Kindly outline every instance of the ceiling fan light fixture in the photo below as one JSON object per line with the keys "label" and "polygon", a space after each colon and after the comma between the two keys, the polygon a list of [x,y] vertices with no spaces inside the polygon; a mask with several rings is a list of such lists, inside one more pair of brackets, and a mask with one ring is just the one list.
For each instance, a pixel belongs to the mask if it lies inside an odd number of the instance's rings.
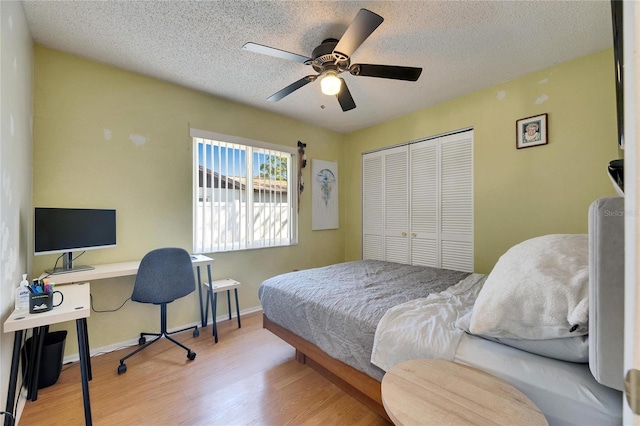
{"label": "ceiling fan light fixture", "polygon": [[312,67],[317,74],[308,75],[293,83],[270,96],[266,100],[274,102],[279,101],[307,84],[320,79],[322,93],[328,95],[335,96],[343,112],[357,108],[346,82],[338,75],[346,71],[355,76],[373,77],[396,80],[417,81],[423,68],[389,65],[367,64],[351,64],[351,56],[384,20],[382,17],[366,9],[360,9],[355,18],[345,31],[340,39],[330,38],[324,40],[320,45],[313,49],[311,57],[305,56],[250,42],[244,45],[243,49],[250,51],[296,62]]}
{"label": "ceiling fan light fixture", "polygon": [[323,94],[328,95],[335,95],[340,92],[341,84],[341,80],[337,76],[336,72],[327,72],[325,76],[321,79],[321,89]]}

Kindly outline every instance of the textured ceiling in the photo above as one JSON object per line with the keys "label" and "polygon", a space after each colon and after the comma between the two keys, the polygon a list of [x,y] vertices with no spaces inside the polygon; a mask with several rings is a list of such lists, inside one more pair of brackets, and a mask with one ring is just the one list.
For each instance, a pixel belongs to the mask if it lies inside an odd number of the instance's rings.
{"label": "textured ceiling", "polygon": [[[168,81],[234,101],[264,109],[339,132],[351,132],[571,59],[613,46],[609,1],[246,1],[217,1],[23,1],[29,27],[36,43],[138,73]],[[321,94],[319,81],[307,85],[278,102],[267,102],[268,96],[314,71],[309,66],[243,50],[242,45],[249,41],[308,56],[326,38],[340,38],[360,8],[366,8],[382,16],[384,21],[353,55],[351,62],[422,67],[422,75],[416,83],[342,74],[357,105],[356,109],[343,113],[335,97]]]}

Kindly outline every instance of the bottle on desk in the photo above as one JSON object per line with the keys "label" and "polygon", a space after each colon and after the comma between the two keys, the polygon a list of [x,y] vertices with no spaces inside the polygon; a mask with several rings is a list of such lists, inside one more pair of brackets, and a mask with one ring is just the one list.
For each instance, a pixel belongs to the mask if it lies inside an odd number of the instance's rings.
{"label": "bottle on desk", "polygon": [[15,309],[29,309],[29,296],[30,292],[28,288],[29,284],[27,280],[27,274],[23,274],[22,277],[23,278],[16,290],[15,297]]}

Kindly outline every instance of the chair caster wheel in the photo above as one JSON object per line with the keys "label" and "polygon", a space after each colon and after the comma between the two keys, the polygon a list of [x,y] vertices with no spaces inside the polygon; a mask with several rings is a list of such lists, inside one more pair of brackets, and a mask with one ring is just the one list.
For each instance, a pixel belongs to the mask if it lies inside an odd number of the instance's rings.
{"label": "chair caster wheel", "polygon": [[141,345],[144,345],[146,342],[146,338],[144,337],[140,337],[138,342],[140,346]]}
{"label": "chair caster wheel", "polygon": [[193,337],[198,337],[200,334],[199,330],[196,328],[193,332]]}
{"label": "chair caster wheel", "polygon": [[196,353],[191,351],[190,350],[187,356],[189,360],[194,360],[196,356]]}
{"label": "chair caster wheel", "polygon": [[119,375],[125,373],[127,371],[127,367],[126,364],[122,364],[120,365],[119,365],[117,370],[118,374]]}

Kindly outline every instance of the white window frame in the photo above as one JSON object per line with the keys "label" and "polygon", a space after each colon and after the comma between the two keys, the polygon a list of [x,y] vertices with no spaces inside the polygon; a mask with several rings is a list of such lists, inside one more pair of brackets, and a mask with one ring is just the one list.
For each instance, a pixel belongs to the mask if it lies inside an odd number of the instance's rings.
{"label": "white window frame", "polygon": [[[192,166],[193,170],[192,215],[193,241],[194,254],[211,253],[227,251],[235,251],[260,248],[290,246],[298,243],[298,153],[296,148],[274,144],[228,135],[191,128],[190,135],[192,139],[193,159]],[[202,139],[240,145],[249,149],[268,150],[283,152],[291,155],[291,160],[287,172],[287,197],[290,238],[253,240],[253,226],[247,223],[247,240],[245,244],[238,244],[236,240],[226,245],[218,243],[205,247],[204,243],[199,248],[198,239],[198,209],[205,209],[205,203],[199,207],[199,160],[198,145]],[[253,190],[253,179],[246,179],[246,194],[252,198],[256,195]],[[246,218],[252,217],[253,203],[247,200],[246,205],[247,210]],[[248,171],[252,170],[253,155],[247,155],[246,167]],[[203,181],[206,182],[206,171]],[[203,227],[202,232],[208,232]],[[213,173],[211,178],[213,183]]]}

